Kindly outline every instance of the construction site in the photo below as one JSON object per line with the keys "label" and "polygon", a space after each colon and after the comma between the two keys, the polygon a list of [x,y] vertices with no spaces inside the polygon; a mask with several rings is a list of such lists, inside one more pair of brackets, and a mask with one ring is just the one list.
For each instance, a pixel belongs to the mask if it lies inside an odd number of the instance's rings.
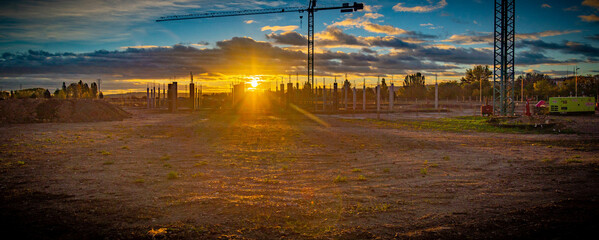
{"label": "construction site", "polygon": [[597,85],[588,84],[579,92],[578,76],[566,79],[564,85],[575,82],[575,93],[567,95],[525,94],[525,80],[515,80],[515,0],[495,0],[494,59],[486,92],[481,81],[471,83],[477,91],[452,90],[429,74],[429,85],[420,73],[397,76],[381,74],[376,83],[354,76],[316,74],[314,57],[314,12],[327,10],[360,11],[365,5],[356,3],[320,8],[311,0],[308,7],[218,12],[162,17],[157,22],[192,19],[295,12],[308,14],[308,50],[305,75],[277,76],[276,81],[258,81],[248,78],[227,83],[227,91],[217,93],[205,91],[203,81],[189,72],[189,79],[145,85],[145,92],[97,96],[99,90],[85,98],[72,97],[66,87],[46,99],[26,96],[19,99],[17,91],[0,100],[0,223],[2,230],[20,239],[577,239],[592,236],[599,225],[599,115],[597,111]]}

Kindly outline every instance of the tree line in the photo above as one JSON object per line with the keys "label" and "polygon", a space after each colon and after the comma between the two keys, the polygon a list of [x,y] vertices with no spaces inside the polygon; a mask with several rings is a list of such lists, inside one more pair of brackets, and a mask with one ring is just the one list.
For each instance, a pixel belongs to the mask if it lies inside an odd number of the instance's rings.
{"label": "tree line", "polygon": [[48,89],[40,88],[34,88],[18,90],[6,91],[0,92],[0,99],[12,99],[35,98],[47,98],[70,99],[88,99],[103,98],[103,93],[98,90],[98,85],[94,82],[90,84],[85,83],[80,80],[78,83],[72,83],[67,86],[64,81],[61,89],[57,88],[52,95]]}
{"label": "tree line", "polygon": [[[591,76],[572,76],[564,78],[552,78],[545,74],[531,72],[517,77],[514,82],[514,94],[515,100],[519,100],[523,94],[524,99],[530,98],[547,100],[549,97],[558,96],[574,96],[576,93],[576,80],[578,83],[578,96],[597,96],[599,89],[599,75]],[[492,73],[488,66],[479,65],[471,69],[467,69],[465,76],[458,81],[445,81],[439,83],[439,99],[445,99],[466,98],[466,99],[491,98],[493,93]],[[420,73],[416,73],[405,76],[403,83],[403,87],[396,92],[396,96],[405,98],[434,99],[435,93],[435,85],[425,85],[425,76]]]}

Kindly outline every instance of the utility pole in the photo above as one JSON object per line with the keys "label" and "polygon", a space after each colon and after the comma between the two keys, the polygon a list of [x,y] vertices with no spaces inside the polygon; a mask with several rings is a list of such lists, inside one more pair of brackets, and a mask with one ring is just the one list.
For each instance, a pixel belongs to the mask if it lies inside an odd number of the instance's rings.
{"label": "utility pole", "polygon": [[575,96],[578,97],[578,93],[577,88],[578,90],[577,75],[577,70],[579,70],[579,69],[576,65],[575,68]]}
{"label": "utility pole", "polygon": [[437,74],[435,74],[435,109],[438,109],[438,89]]}

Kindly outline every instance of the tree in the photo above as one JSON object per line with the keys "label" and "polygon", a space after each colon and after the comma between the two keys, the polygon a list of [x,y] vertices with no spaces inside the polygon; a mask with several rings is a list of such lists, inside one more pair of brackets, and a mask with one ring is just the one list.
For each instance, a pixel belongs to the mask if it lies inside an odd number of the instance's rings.
{"label": "tree", "polygon": [[488,65],[483,67],[482,65],[478,65],[471,69],[467,69],[465,77],[461,77],[461,83],[464,84],[468,84],[480,81],[489,81],[490,76],[491,77],[492,73],[489,69]]}
{"label": "tree", "polygon": [[424,98],[424,97],[426,93],[425,80],[425,76],[424,76],[419,72],[415,73],[417,74],[407,75],[404,79],[404,86],[403,93],[405,97],[414,98]]}
{"label": "tree", "polygon": [[44,98],[51,98],[51,94],[49,90],[47,88],[44,92]]}
{"label": "tree", "polygon": [[91,96],[92,98],[96,98],[98,93],[98,90],[96,82],[92,82],[90,87],[91,89]]}
{"label": "tree", "polygon": [[102,99],[103,99],[104,96],[102,92],[99,93],[99,98]]}
{"label": "tree", "polygon": [[381,83],[381,99],[384,100],[388,99],[388,93],[389,89],[386,83],[385,78],[382,78]]}
{"label": "tree", "polygon": [[557,91],[557,87],[553,84],[547,79],[541,79],[534,84],[534,93],[542,99],[548,100],[548,97],[553,96],[554,96]]}

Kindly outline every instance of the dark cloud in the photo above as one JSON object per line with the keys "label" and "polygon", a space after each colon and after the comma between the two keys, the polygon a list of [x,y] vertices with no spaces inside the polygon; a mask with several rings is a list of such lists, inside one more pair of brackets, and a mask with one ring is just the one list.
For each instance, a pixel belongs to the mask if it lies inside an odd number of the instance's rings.
{"label": "dark cloud", "polygon": [[277,44],[282,44],[299,46],[303,46],[307,45],[307,41],[308,41],[306,37],[296,32],[291,31],[293,32],[285,32],[281,34],[272,33],[270,34],[266,34],[266,38],[270,40],[274,40],[272,41]]}
{"label": "dark cloud", "polygon": [[599,34],[595,34],[595,35],[586,36],[585,38],[590,40],[599,41]]}
{"label": "dark cloud", "polygon": [[562,53],[569,54],[576,54],[583,55],[588,57],[593,58],[599,55],[599,48],[596,48],[588,44],[567,41],[560,43],[552,43],[546,42],[542,40],[523,40],[518,43],[523,47],[527,47],[534,51],[538,52],[542,52],[546,50],[556,50]]}

